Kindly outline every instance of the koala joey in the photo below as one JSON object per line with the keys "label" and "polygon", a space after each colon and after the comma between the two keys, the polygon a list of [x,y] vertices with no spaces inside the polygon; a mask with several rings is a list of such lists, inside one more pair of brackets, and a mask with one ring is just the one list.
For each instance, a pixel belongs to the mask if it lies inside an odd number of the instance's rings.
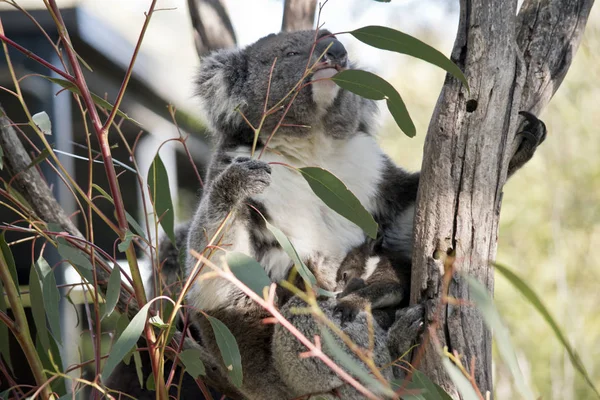
{"label": "koala joey", "polygon": [[352,322],[360,311],[364,311],[369,303],[373,314],[380,327],[387,328],[394,322],[395,311],[399,308],[408,305],[408,298],[410,287],[410,261],[403,256],[383,249],[379,241],[368,239],[364,243],[351,250],[342,262],[337,272],[337,284],[336,289],[338,302],[334,309],[334,313],[340,313],[342,323]]}
{"label": "koala joey", "polygon": [[[342,180],[380,225],[380,254],[400,255],[409,277],[413,217],[419,178],[419,173],[410,173],[395,165],[379,146],[374,135],[376,103],[344,90],[328,79],[340,70],[353,67],[343,45],[327,30],[278,33],[270,35],[243,49],[217,51],[203,58],[197,80],[197,92],[203,114],[215,141],[214,153],[208,170],[201,201],[188,227],[186,248],[201,253],[212,243],[211,262],[219,267],[226,265],[226,251],[242,252],[257,260],[274,283],[287,278],[293,263],[265,225],[264,219],[280,229],[290,240],[299,255],[315,275],[319,286],[330,291],[335,289],[338,268],[351,250],[365,242],[365,235],[361,229],[329,208],[313,193],[305,180],[295,169],[308,166],[323,167]],[[200,270],[186,296],[199,346],[210,356],[207,365],[213,365],[210,383],[229,397],[255,399],[289,399],[312,394],[325,394],[335,391],[345,392],[343,398],[361,398],[318,359],[298,357],[306,349],[280,325],[264,324],[262,320],[270,315],[224,278],[202,276],[211,270],[205,266]],[[423,308],[418,305],[397,311],[396,320],[388,332],[377,326],[375,334],[375,360],[380,366],[389,363],[390,357],[403,352],[398,346],[410,346],[422,321]],[[241,355],[244,382],[237,388],[230,382],[210,322],[195,309],[222,320],[236,338]],[[366,318],[361,314],[343,324],[334,299],[319,301],[325,313],[361,346],[368,347]],[[321,328],[311,316],[294,314],[293,309],[303,304],[297,297],[293,297],[279,308],[282,314],[310,340]],[[522,150],[532,152],[540,141],[532,115],[530,130],[535,134],[522,136],[533,143]],[[197,259],[188,253],[185,267],[188,276],[196,269]],[[163,274],[177,277],[176,262],[164,263]],[[396,297],[406,299],[408,279],[398,281],[404,287]],[[255,135],[258,125],[260,129],[255,143]],[[265,101],[268,115],[264,120]]]}

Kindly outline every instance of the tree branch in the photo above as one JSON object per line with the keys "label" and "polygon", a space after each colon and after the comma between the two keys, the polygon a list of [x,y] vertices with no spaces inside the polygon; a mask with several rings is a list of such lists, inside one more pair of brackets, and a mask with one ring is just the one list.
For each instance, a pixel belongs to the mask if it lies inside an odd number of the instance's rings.
{"label": "tree branch", "polygon": [[[470,96],[456,79],[448,77],[443,87],[427,133],[415,221],[415,239],[412,276],[411,303],[433,299],[439,302],[444,259],[447,253],[454,251],[456,256],[454,266],[461,272],[476,278],[493,292],[493,270],[488,263],[495,258],[500,207],[508,163],[521,139],[514,138],[521,121],[517,111],[530,110],[537,114],[546,105],[566,74],[581,38],[593,0],[531,0],[525,2],[517,21],[515,1],[500,7],[490,7],[484,0],[462,0],[459,27],[451,57],[465,73],[470,85]],[[437,332],[440,344],[464,356],[463,365],[470,365],[473,359],[477,384],[483,393],[492,390],[491,361],[491,334],[474,308],[447,303],[443,310]],[[433,340],[428,342],[419,368],[456,397],[457,393],[439,361],[439,354]],[[451,283],[449,296],[469,300],[468,285],[456,276]]]}
{"label": "tree branch", "polygon": [[225,48],[232,48],[236,46],[237,42],[234,30],[226,9],[221,0],[188,0],[188,7],[190,14],[197,53],[201,57],[213,50]]}
{"label": "tree branch", "polygon": [[282,22],[282,31],[289,31],[308,30],[313,29],[317,0],[285,0],[283,17]]}

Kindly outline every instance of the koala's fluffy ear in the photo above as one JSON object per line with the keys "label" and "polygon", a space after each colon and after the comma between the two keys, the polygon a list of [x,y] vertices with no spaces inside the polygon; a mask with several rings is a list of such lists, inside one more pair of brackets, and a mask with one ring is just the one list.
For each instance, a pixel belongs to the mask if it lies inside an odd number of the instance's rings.
{"label": "koala's fluffy ear", "polygon": [[235,109],[246,102],[243,95],[245,82],[247,81],[248,67],[247,57],[242,50],[219,50],[202,58],[199,72],[196,79],[196,94],[200,100],[202,116],[214,134],[228,127],[238,124],[241,120]]}

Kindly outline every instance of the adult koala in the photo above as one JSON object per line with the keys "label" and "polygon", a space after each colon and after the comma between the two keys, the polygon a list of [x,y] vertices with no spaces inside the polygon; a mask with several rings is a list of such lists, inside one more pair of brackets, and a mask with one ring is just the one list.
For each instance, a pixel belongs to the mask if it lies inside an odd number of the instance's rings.
{"label": "adult koala", "polygon": [[[204,116],[216,141],[215,152],[208,171],[204,193],[187,233],[187,250],[203,251],[218,231],[221,244],[210,259],[219,266],[225,263],[225,250],[245,253],[258,261],[274,282],[286,279],[293,263],[266,227],[262,216],[285,233],[324,289],[334,290],[338,266],[351,249],[365,242],[365,235],[359,227],[330,209],[313,193],[302,176],[289,167],[318,166],[330,171],[343,181],[379,223],[382,248],[394,253],[400,268],[410,268],[413,213],[419,179],[418,173],[409,173],[396,166],[381,150],[374,137],[376,107],[374,103],[342,89],[327,78],[350,65],[345,47],[328,31],[281,32],[264,38],[242,50],[218,51],[203,59],[197,83]],[[270,315],[223,278],[195,279],[186,297],[189,305],[221,320],[235,336],[240,349],[244,376],[242,386],[237,388],[230,382],[209,322],[200,312],[193,312],[193,322],[199,333],[199,341],[208,361],[210,382],[225,394],[235,398],[262,399],[290,399],[310,394],[338,392],[345,398],[362,398],[316,358],[299,358],[298,354],[307,350],[280,325],[263,324],[262,319]],[[403,352],[416,336],[422,314],[422,307],[400,309],[398,319],[387,333],[379,327],[375,328],[375,359],[382,366]],[[367,347],[369,342],[365,314],[360,312],[355,320],[342,325],[334,311],[335,299],[319,301],[325,313],[359,345]],[[281,311],[309,340],[322,331],[310,316],[293,314],[290,309],[303,306],[299,298],[294,297],[280,306]],[[259,126],[268,92],[267,110],[276,106],[261,126],[256,155],[263,151],[261,159],[250,156],[256,131],[248,123]],[[195,268],[198,259],[188,254],[186,265],[188,275]],[[528,150],[531,154],[541,139],[533,134]],[[211,269],[204,267],[199,277]],[[286,107],[295,95],[292,106]],[[300,81],[300,90],[294,91]]]}

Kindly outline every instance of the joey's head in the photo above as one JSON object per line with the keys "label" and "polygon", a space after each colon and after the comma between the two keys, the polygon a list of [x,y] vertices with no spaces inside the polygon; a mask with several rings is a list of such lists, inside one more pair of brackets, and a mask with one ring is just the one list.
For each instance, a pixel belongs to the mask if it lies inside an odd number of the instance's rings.
{"label": "joey's head", "polygon": [[376,108],[373,102],[362,98],[342,89],[329,79],[339,71],[351,67],[345,47],[328,31],[320,30],[317,35],[315,31],[282,32],[270,35],[243,49],[217,51],[203,58],[197,81],[197,92],[200,98],[204,115],[212,130],[220,139],[239,144],[252,142],[254,134],[241,114],[256,128],[260,123],[267,93],[270,97],[266,108],[274,110],[264,121],[261,131],[261,140],[266,139],[277,125],[289,103],[294,100],[277,132],[277,137],[308,137],[319,131],[336,138],[350,137],[360,131],[369,133]]}

